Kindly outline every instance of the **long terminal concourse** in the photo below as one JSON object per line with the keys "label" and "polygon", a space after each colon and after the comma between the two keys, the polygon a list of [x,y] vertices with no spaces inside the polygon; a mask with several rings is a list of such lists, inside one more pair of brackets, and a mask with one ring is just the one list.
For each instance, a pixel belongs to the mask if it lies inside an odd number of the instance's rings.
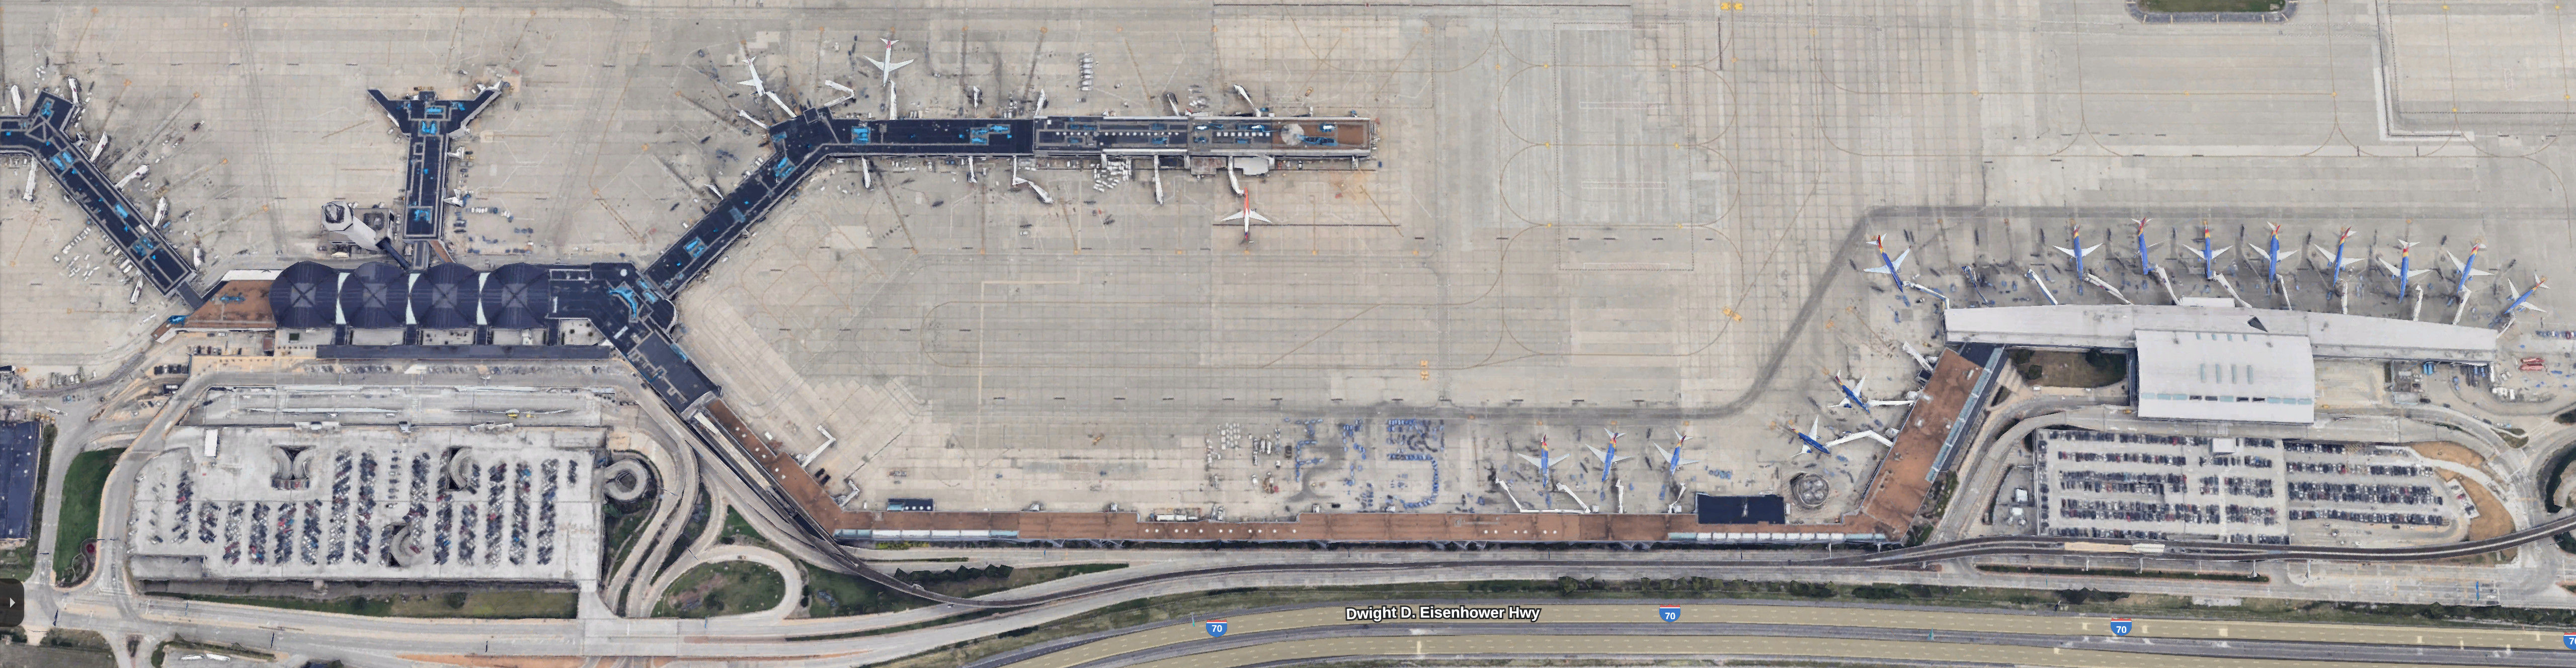
{"label": "long terminal concourse", "polygon": [[0,665],[133,668],[1178,667],[1343,665],[2576,666],[2576,327],[2556,321],[2549,278],[2576,271],[2570,115],[2568,8],[2492,1],[2039,0],[1975,3],[1005,3],[189,4],[0,5],[0,312]]}

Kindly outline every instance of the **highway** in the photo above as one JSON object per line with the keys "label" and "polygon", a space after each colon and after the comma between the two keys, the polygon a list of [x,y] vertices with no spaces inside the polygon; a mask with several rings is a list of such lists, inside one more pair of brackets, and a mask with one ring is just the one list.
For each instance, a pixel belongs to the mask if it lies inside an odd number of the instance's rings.
{"label": "highway", "polygon": [[[972,668],[1065,668],[1128,665],[1241,665],[1237,663],[1164,663],[1192,655],[1258,657],[1257,645],[1422,635],[1509,637],[1516,641],[1437,653],[1547,652],[1546,645],[1530,646],[1530,639],[1617,635],[1729,635],[1915,642],[1928,638],[1940,643],[2105,649],[2197,656],[2247,656],[2345,661],[2403,655],[2412,662],[2459,665],[2576,666],[2576,654],[2564,650],[2558,633],[2544,631],[2239,621],[2139,619],[2125,639],[2111,634],[2107,617],[2003,612],[1973,612],[1786,604],[1681,604],[1680,623],[1663,623],[1652,600],[1616,603],[1531,599],[1512,601],[1376,601],[1280,608],[1225,615],[1230,629],[1222,639],[1211,641],[1199,619],[1174,620],[1035,645],[966,664]],[[1462,605],[1481,607],[1517,605],[1538,610],[1538,621],[1349,621],[1348,607]],[[1956,648],[1923,647],[1906,656],[1919,658]],[[1693,653],[1678,645],[1672,652],[1639,650],[1643,653]]]}
{"label": "highway", "polygon": [[2384,647],[2209,641],[2157,643],[2094,641],[2025,634],[1973,634],[1928,640],[1909,630],[1866,630],[1841,627],[1749,627],[1729,625],[1684,625],[1633,627],[1638,633],[1559,633],[1550,624],[1510,634],[1449,634],[1440,629],[1329,629],[1214,641],[1200,651],[1164,650],[1085,664],[1085,668],[1120,666],[1152,668],[1210,668],[1267,664],[1333,657],[1376,656],[1479,659],[1664,658],[1750,655],[1788,659],[1831,658],[1958,661],[1997,664],[2064,666],[2084,668],[2368,668],[2433,665],[2576,666],[2576,658],[2564,653],[2433,650],[2401,656],[2406,662],[2392,662]]}

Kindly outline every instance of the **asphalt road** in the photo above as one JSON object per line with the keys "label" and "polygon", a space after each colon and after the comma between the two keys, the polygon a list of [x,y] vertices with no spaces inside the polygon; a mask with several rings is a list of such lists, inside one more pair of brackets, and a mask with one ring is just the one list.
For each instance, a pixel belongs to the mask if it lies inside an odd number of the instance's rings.
{"label": "asphalt road", "polygon": [[[1681,604],[1680,623],[1662,623],[1655,603],[1573,603],[1534,599],[1522,601],[1450,601],[1384,602],[1389,605],[1518,606],[1537,609],[1537,621],[1349,621],[1348,608],[1378,603],[1336,604],[1227,615],[1226,645],[1211,643],[1200,618],[1158,623],[1086,638],[1073,638],[994,656],[969,665],[976,668],[1066,668],[1133,664],[1249,645],[1262,637],[1284,642],[1369,635],[1352,629],[1396,629],[1403,633],[1554,635],[1574,636],[1625,633],[1708,633],[1894,640],[1922,639],[1929,633],[1942,642],[1969,642],[1942,636],[2021,638],[2034,647],[2074,644],[2143,652],[2135,647],[2202,647],[2212,652],[2256,646],[2307,647],[2368,647],[2348,657],[2383,658],[2393,654],[2451,658],[2464,665],[2576,666],[2576,653],[2565,650],[2557,632],[2520,630],[2238,621],[2138,619],[2127,638],[2115,638],[2107,617],[1993,612],[1966,612],[1815,605]],[[2302,655],[2257,653],[2216,655],[2281,657]],[[1724,632],[1702,629],[1710,624],[1730,627]],[[2529,659],[2537,663],[2505,663],[2504,658]],[[1763,631],[1775,627],[1797,627],[1794,631]]]}
{"label": "asphalt road", "polygon": [[[1755,654],[1777,656],[1895,658],[2004,662],[2045,665],[2174,667],[2191,665],[2280,666],[2466,665],[2471,666],[2576,666],[2576,652],[2441,648],[2392,648],[2374,645],[2214,640],[2168,640],[1998,632],[1928,632],[1918,629],[1764,624],[1652,623],[1612,626],[1546,623],[1515,625],[1509,635],[1490,633],[1497,629],[1436,623],[1355,624],[1203,639],[1196,643],[1165,646],[1084,662],[1082,668],[1137,666],[1192,668],[1245,665],[1324,656],[1377,655],[1516,655],[1560,658],[1570,654],[1633,656],[1712,654]],[[1893,648],[1901,654],[1874,653]]]}
{"label": "asphalt road", "polygon": [[1840,638],[1682,635],[1549,635],[1524,633],[1503,635],[1447,635],[1343,637],[1297,639],[1135,663],[1102,663],[1147,668],[1212,668],[1331,657],[1362,656],[1512,658],[1562,659],[1575,656],[1638,657],[1711,655],[1902,660],[1943,660],[1997,664],[2063,666],[2083,668],[2390,668],[2428,664],[2360,661],[2367,658],[2391,658],[2370,648],[2323,650],[2342,659],[2313,660],[2253,658],[2260,650],[2249,649],[2210,656],[2188,656],[2079,648]]}

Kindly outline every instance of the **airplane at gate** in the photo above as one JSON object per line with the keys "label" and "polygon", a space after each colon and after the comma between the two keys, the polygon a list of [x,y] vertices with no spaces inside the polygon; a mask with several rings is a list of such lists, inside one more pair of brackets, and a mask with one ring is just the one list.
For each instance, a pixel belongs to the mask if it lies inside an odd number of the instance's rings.
{"label": "airplane at gate", "polygon": [[1684,465],[1702,463],[1702,460],[1687,460],[1682,458],[1682,451],[1683,447],[1691,437],[1685,434],[1677,436],[1677,443],[1671,448],[1667,463],[1667,472],[1678,485],[1679,468]]}
{"label": "airplane at gate", "polygon": [[2204,262],[2204,278],[2210,280],[2216,280],[2215,265],[2216,259],[2226,253],[2229,249],[2225,247],[2212,248],[2212,231],[2207,225],[2203,225],[2200,255]]}
{"label": "airplane at gate", "polygon": [[2345,251],[2348,240],[2355,233],[2352,228],[2346,227],[2339,234],[2336,249],[2330,254],[2321,247],[2311,246],[2312,250],[2321,257],[2331,257],[2330,271],[2330,284],[2335,285],[2340,290],[2342,286],[2340,275],[2343,268],[2355,263],[2362,262],[2364,258],[2346,257]]}
{"label": "airplane at gate", "polygon": [[1878,257],[1881,261],[1881,267],[1864,268],[1864,272],[1885,274],[1891,277],[1900,293],[1905,289],[1907,283],[1898,272],[1910,252],[1910,248],[1891,259],[1884,251],[1884,235],[1872,235],[1869,243],[1876,248]]}
{"label": "airplane at gate", "polygon": [[2152,276],[2154,266],[2149,257],[2149,251],[2160,243],[2149,243],[2144,235],[2148,224],[2151,219],[2145,218],[2135,219],[2136,227],[2136,237],[2138,248],[2140,270],[2142,275]]}
{"label": "airplane at gate", "polygon": [[2073,273],[2079,280],[2076,286],[2079,295],[2083,292],[2084,285],[2079,279],[2087,275],[2084,269],[2084,258],[2092,254],[2101,247],[2099,243],[2091,247],[2083,247],[2080,227],[2070,223],[2070,230],[2072,234],[2072,242],[2070,247],[2060,247],[2055,249],[2068,255],[2073,259],[2074,267]]}
{"label": "airplane at gate", "polygon": [[1616,454],[1617,442],[1624,434],[1604,428],[1609,435],[1609,449],[1605,451],[1584,446],[1589,450],[1602,462],[1603,467],[1601,480],[1606,483],[1609,479],[1612,467],[1618,462],[1628,460],[1634,457],[1621,457]]}
{"label": "airplane at gate", "polygon": [[2278,268],[2281,263],[2292,258],[2296,253],[2281,250],[2279,237],[2280,227],[2275,223],[2267,223],[2270,233],[2269,250],[2248,245],[2249,251],[2260,255],[2266,262],[2267,278],[2277,285],[2279,281]]}
{"label": "airplane at gate", "polygon": [[2378,264],[2398,282],[2398,297],[2403,299],[2409,290],[2411,278],[2430,271],[2429,269],[2411,269],[2411,248],[2418,243],[2399,240],[2397,246],[2401,257],[2397,264],[2392,265],[2382,260]]}
{"label": "airplane at gate", "polygon": [[1539,445],[1540,453],[1536,456],[1522,454],[1517,456],[1537,467],[1541,477],[1546,480],[1549,476],[1553,465],[1557,463],[1553,458],[1545,437],[1541,435]]}
{"label": "airplane at gate", "polygon": [[2478,253],[2485,249],[2484,243],[2475,243],[2469,251],[2466,261],[2451,256],[2445,251],[2445,255],[2452,265],[2457,275],[2457,295],[2464,300],[2469,296],[2469,285],[2473,277],[2492,275],[2491,272],[2475,269]]}

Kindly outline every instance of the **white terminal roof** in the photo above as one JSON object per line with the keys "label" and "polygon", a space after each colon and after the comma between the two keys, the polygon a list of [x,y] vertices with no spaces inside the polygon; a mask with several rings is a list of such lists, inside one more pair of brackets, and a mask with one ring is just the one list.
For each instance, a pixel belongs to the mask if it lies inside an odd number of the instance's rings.
{"label": "white terminal roof", "polygon": [[2310,423],[2314,421],[2315,370],[2309,337],[2296,335],[2227,333],[2139,329],[2135,331],[2138,366],[2138,415],[2148,418],[2293,423]]}
{"label": "white terminal roof", "polygon": [[2092,348],[2132,348],[2139,330],[2305,336],[2317,357],[2490,363],[2496,356],[2498,332],[2490,329],[2376,317],[2267,309],[2146,305],[2066,305],[1962,309],[1945,311],[1946,339],[1953,343],[1987,343],[2024,346]]}

